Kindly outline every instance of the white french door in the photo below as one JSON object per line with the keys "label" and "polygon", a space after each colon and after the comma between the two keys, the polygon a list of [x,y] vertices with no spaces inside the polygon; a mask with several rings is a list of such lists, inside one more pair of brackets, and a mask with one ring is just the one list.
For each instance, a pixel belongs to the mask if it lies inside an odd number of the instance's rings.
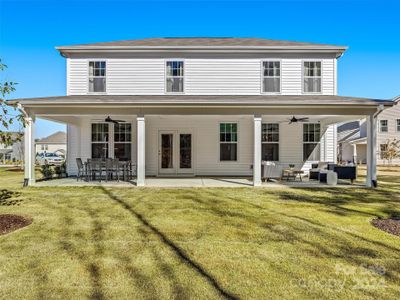
{"label": "white french door", "polygon": [[159,131],[159,144],[158,155],[159,175],[172,175],[193,174],[193,137],[191,131],[171,130]]}

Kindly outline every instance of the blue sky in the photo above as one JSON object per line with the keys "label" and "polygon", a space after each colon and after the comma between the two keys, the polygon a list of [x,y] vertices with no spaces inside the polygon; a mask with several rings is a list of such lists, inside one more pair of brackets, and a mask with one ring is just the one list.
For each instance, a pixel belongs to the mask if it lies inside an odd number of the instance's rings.
{"label": "blue sky", "polygon": [[[339,61],[339,95],[385,98],[391,98],[400,93],[400,5],[399,1],[293,1],[144,1],[38,1],[0,0],[0,59],[10,67],[0,78],[19,82],[18,89],[11,98],[65,95],[65,61],[54,48],[56,46],[83,43],[152,37],[194,36],[255,37],[347,45],[351,47]],[[36,137],[42,137],[65,127],[39,119],[36,129]]]}

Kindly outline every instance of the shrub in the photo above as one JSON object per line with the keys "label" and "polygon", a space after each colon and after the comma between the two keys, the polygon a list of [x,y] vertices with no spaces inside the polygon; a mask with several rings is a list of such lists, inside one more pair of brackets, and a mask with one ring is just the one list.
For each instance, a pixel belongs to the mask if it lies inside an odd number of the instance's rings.
{"label": "shrub", "polygon": [[54,173],[54,172],[53,168],[49,165],[46,164],[42,166],[40,170],[41,173],[45,179],[49,179],[53,177]]}
{"label": "shrub", "polygon": [[60,178],[65,174],[66,174],[66,164],[64,161],[60,166],[56,166],[54,170],[56,175]]}

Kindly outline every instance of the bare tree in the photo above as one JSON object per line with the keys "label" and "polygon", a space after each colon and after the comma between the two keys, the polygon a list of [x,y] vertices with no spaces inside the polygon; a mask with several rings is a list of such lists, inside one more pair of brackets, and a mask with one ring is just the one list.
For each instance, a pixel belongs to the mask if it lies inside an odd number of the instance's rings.
{"label": "bare tree", "polygon": [[393,159],[400,158],[400,140],[399,140],[395,138],[393,139],[388,139],[384,145],[383,143],[383,151],[381,147],[381,158],[387,161],[389,163],[387,164],[392,164]]}

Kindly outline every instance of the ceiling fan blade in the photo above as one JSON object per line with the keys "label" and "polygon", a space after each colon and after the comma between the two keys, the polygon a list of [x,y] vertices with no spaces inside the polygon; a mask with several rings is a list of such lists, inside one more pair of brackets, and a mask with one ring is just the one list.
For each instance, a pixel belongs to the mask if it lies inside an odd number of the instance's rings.
{"label": "ceiling fan blade", "polygon": [[310,118],[308,117],[304,117],[302,118],[298,118],[298,121],[308,120]]}

